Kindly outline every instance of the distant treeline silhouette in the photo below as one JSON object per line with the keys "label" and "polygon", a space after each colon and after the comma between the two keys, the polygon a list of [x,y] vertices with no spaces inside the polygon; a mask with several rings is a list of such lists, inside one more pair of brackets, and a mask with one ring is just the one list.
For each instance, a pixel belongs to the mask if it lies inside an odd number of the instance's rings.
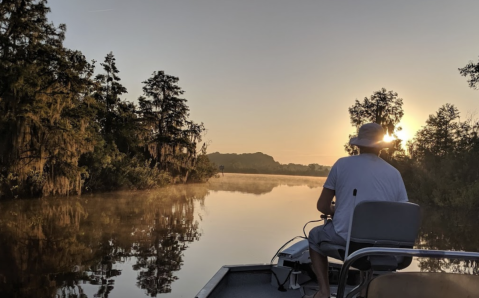
{"label": "distant treeline silhouette", "polygon": [[121,84],[114,54],[107,54],[98,74],[94,61],[89,62],[80,51],[66,48],[63,44],[67,27],[63,24],[57,27],[48,21],[47,15],[50,10],[44,0],[0,1],[0,197],[7,197],[78,194],[85,190],[146,189],[175,182],[204,181],[217,172],[206,157],[206,146],[201,140],[206,127],[189,119],[189,110],[176,77],[157,71],[143,82],[143,95],[138,99],[139,105],[121,99],[128,90]]}
{"label": "distant treeline silhouette", "polygon": [[[443,104],[434,114],[429,115],[425,125],[417,132],[414,138],[407,143],[406,148],[402,147],[401,140],[395,140],[391,149],[381,151],[381,157],[396,167],[402,174],[410,200],[427,205],[445,207],[461,208],[465,215],[468,210],[476,218],[479,205],[479,122],[471,116],[460,118],[460,111],[452,104]],[[356,100],[355,104],[349,108],[351,123],[357,131],[362,124],[372,122],[382,125],[387,134],[397,137],[396,132],[401,129],[398,125],[404,114],[402,106],[403,102],[397,93],[383,88],[362,101]],[[479,64],[470,63],[464,68],[460,69],[461,75],[470,76],[469,85],[474,88],[479,87]],[[346,144],[345,149],[350,155],[358,154],[357,149]]]}
{"label": "distant treeline silhouette", "polygon": [[224,166],[224,172],[229,173],[246,173],[269,174],[291,175],[314,176],[326,177],[329,173],[330,167],[317,164],[313,164],[305,165],[289,163],[290,164],[280,164],[279,162],[275,161],[273,157],[260,152],[255,153],[235,154],[224,154],[217,152],[206,155],[210,161],[214,163],[217,167]]}

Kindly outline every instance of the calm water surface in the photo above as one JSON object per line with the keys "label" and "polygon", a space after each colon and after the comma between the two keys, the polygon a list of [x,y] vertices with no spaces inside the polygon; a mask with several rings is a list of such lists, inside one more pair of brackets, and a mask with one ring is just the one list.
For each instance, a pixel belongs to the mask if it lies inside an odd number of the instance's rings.
{"label": "calm water surface", "polygon": [[[209,183],[200,185],[175,186],[152,192],[126,192],[97,195],[85,195],[79,198],[49,199],[5,202],[0,204],[0,297],[193,297],[221,266],[227,264],[268,263],[279,247],[294,236],[301,235],[304,223],[319,218],[315,205],[325,178],[227,174],[223,177],[211,179]],[[418,247],[479,251],[479,238],[476,231],[478,220],[476,215],[427,211],[424,215]],[[478,274],[477,263],[417,260],[408,270],[453,271]],[[309,224],[307,231],[314,226]]]}

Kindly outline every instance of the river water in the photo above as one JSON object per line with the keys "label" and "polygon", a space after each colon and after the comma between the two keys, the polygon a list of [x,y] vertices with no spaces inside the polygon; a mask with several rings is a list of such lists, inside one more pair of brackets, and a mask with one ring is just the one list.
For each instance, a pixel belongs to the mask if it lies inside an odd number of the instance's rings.
{"label": "river water", "polygon": [[[268,263],[279,247],[295,236],[302,235],[305,222],[320,218],[315,206],[325,178],[261,175],[226,174],[203,184],[173,186],[149,192],[120,192],[94,195],[86,194],[81,197],[17,200],[0,203],[0,297],[193,297],[221,266],[228,264]],[[479,238],[476,231],[479,222],[477,214],[433,211],[423,207],[423,222],[417,246],[421,248],[479,251]],[[452,262],[445,260],[415,260],[408,270],[441,271],[440,270],[479,274],[477,263]],[[306,232],[315,225],[311,224],[306,228]]]}

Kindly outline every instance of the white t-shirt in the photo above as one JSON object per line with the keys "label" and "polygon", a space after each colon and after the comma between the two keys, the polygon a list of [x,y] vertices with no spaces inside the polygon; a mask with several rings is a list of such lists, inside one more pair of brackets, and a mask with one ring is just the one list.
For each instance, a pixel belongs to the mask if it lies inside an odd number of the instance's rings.
{"label": "white t-shirt", "polygon": [[[342,158],[337,161],[333,166],[324,185],[324,187],[335,191],[336,201],[336,206],[333,223],[336,233],[346,240],[348,234],[349,224],[354,208],[359,202],[372,200],[404,202],[408,201],[407,195],[403,180],[398,170],[374,154],[365,153],[359,155]],[[353,195],[355,188],[357,190],[355,198]]]}

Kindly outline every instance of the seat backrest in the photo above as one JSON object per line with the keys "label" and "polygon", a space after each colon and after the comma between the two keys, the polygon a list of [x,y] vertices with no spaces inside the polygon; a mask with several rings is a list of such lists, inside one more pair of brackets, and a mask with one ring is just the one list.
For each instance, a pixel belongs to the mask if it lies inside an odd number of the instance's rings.
{"label": "seat backrest", "polygon": [[406,202],[374,201],[363,201],[356,206],[350,223],[346,252],[348,255],[361,248],[374,246],[412,248],[418,235],[421,218],[420,208],[417,204]]}

